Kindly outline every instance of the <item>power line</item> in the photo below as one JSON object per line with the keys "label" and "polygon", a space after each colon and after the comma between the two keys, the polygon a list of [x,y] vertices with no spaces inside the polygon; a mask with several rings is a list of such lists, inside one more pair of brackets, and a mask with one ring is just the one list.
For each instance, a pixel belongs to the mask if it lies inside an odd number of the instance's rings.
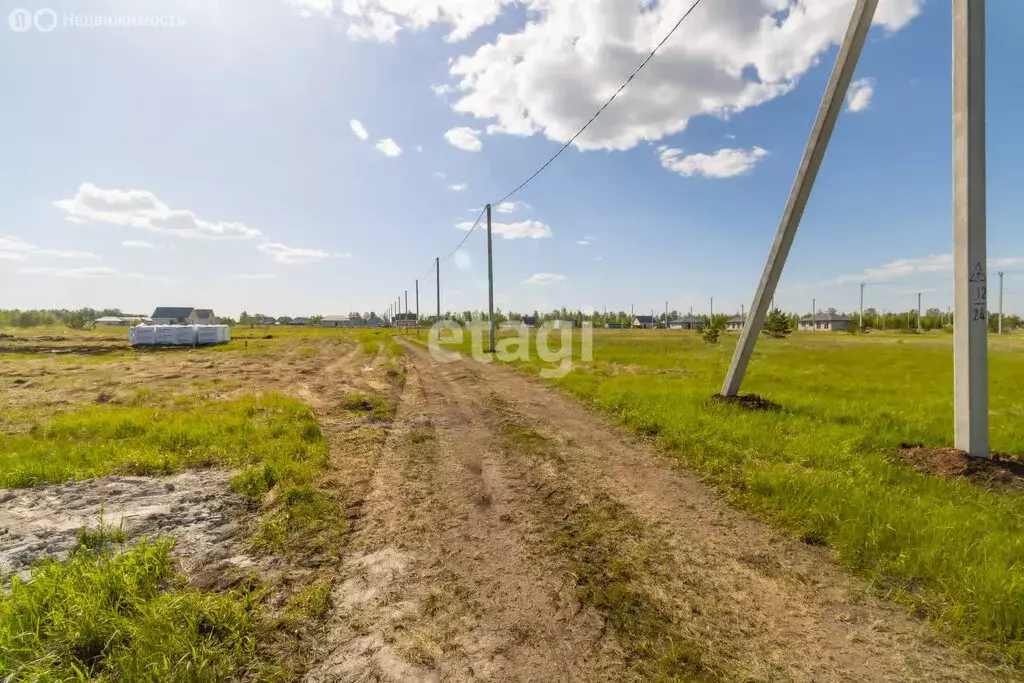
{"label": "power line", "polygon": [[446,260],[459,250],[469,237],[479,225],[486,212],[486,206],[485,206],[471,228],[467,232],[466,234],[456,247],[449,252],[442,260]]}
{"label": "power line", "polygon": [[515,195],[539,175],[565,151],[605,110],[653,58],[700,3],[702,0],[695,0],[688,10],[682,15],[672,28],[641,63],[636,68],[625,81],[569,141],[565,143],[562,147],[535,172],[503,198],[494,204],[499,205]]}

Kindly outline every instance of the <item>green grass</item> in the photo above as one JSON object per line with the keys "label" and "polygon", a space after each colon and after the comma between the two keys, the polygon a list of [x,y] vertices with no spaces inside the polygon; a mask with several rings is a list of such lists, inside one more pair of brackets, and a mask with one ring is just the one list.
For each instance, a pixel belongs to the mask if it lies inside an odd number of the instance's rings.
{"label": "green grass", "polygon": [[258,595],[254,593],[208,594],[186,588],[172,566],[170,541],[143,542],[122,553],[114,553],[100,546],[93,550],[83,546],[65,562],[47,561],[34,566],[28,581],[13,580],[9,589],[0,593],[0,670],[7,680],[36,681],[95,680],[128,681],[218,681],[242,678],[257,668],[256,645]]}
{"label": "green grass", "polygon": [[343,396],[341,406],[345,409],[356,413],[365,414],[378,421],[390,421],[394,413],[394,407],[390,405],[382,398],[375,394],[368,394],[360,392],[354,392]]}
{"label": "green grass", "polygon": [[[145,405],[147,395],[140,395],[133,405],[90,405],[37,423],[25,434],[0,434],[0,488],[14,488],[115,474],[164,475],[191,468],[222,466],[243,467],[248,478],[258,469],[268,488],[283,479],[309,480],[309,466],[323,463],[326,451],[325,440],[310,409],[298,401],[273,394],[227,401],[203,400],[185,396],[166,405]],[[245,493],[260,493],[251,487]]]}
{"label": "green grass", "polygon": [[[782,412],[753,412],[707,400],[721,388],[737,335],[725,335],[721,345],[708,345],[689,332],[597,332],[592,363],[577,363],[573,372],[555,382],[571,393],[605,411],[639,434],[656,438],[667,454],[695,469],[737,504],[811,542],[829,545],[840,563],[871,581],[884,594],[934,622],[941,632],[999,660],[1024,665],[1024,494],[987,491],[971,483],[921,475],[893,458],[902,442],[952,446],[952,355],[949,335],[892,335],[798,334],[787,340],[760,339],[743,388],[782,405]],[[1024,372],[1024,339],[993,339],[990,357],[992,449],[1024,455],[1024,395],[1019,388]],[[546,364],[532,361],[519,367],[534,373]]]}

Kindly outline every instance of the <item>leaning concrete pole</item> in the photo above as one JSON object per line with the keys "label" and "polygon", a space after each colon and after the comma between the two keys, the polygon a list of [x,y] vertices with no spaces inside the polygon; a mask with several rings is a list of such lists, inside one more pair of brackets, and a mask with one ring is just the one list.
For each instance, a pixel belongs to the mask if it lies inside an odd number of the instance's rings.
{"label": "leaning concrete pole", "polygon": [[750,307],[749,319],[744,326],[722,389],[723,396],[735,396],[738,392],[767,312],[767,307],[773,296],[779,280],[838,117],[879,0],[857,0],[822,101],[802,160],[762,276]]}
{"label": "leaning concrete pole", "polygon": [[495,353],[495,323],[494,316],[493,271],[492,248],[492,209],[489,203],[486,207],[487,229],[487,244],[489,303],[489,353]]}
{"label": "leaning concrete pole", "polygon": [[985,0],[953,0],[953,170],[954,324],[954,359],[955,447],[976,457],[989,457],[988,425],[986,196],[985,57]]}

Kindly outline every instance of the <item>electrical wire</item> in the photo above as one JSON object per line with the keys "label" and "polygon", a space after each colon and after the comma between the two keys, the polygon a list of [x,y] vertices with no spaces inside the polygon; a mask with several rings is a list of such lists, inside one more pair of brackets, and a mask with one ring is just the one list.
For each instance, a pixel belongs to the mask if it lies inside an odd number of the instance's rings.
{"label": "electrical wire", "polygon": [[653,58],[681,25],[700,4],[702,0],[695,0],[688,10],[682,15],[672,28],[630,75],[625,81],[582,127],[549,159],[536,171],[524,181],[495,204],[500,204],[506,201],[523,189],[538,176],[566,150],[573,144],[576,140],[607,108]]}
{"label": "electrical wire", "polygon": [[[594,114],[561,148],[532,174],[497,202],[492,202],[492,205],[499,205],[508,200],[527,186],[535,179],[578,139],[616,99],[656,55],[697,7],[701,4],[702,0],[695,0],[691,6],[685,11],[661,40],[620,86]],[[440,260],[446,261],[450,258],[463,246],[470,236],[479,226],[487,209],[486,205],[472,226],[456,247]],[[433,270],[433,266],[424,277]]]}
{"label": "electrical wire", "polygon": [[441,260],[445,261],[455,254],[463,245],[480,224],[481,221],[487,210],[487,207],[485,206],[471,228],[467,232],[466,234],[456,247],[443,258]]}

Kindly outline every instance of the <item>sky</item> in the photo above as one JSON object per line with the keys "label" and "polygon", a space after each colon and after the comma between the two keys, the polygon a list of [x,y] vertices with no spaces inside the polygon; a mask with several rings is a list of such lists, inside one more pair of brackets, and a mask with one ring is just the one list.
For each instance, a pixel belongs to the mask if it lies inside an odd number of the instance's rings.
{"label": "sky", "polygon": [[[486,203],[493,203],[495,305],[508,312],[539,309],[678,310],[736,312],[753,297],[852,7],[852,0],[703,0],[642,72],[566,152],[506,203],[497,203],[551,157],[599,108],[690,6],[690,0],[0,0],[0,124],[5,132],[0,177],[0,308],[112,307],[143,314],[158,306],[212,307],[220,314],[314,315],[383,310],[406,291],[414,311],[416,280],[424,315],[436,307],[435,257],[439,256],[443,310],[487,308],[487,250],[484,230],[467,233]],[[853,312],[865,281],[865,307],[902,310],[952,305],[951,12],[949,0],[882,0],[775,298],[794,313],[830,307]],[[1019,227],[1022,204],[1020,46],[1024,44],[1024,3],[1004,1],[987,4],[988,248],[990,275],[1005,270],[1005,310],[1024,313],[1024,232]]]}

